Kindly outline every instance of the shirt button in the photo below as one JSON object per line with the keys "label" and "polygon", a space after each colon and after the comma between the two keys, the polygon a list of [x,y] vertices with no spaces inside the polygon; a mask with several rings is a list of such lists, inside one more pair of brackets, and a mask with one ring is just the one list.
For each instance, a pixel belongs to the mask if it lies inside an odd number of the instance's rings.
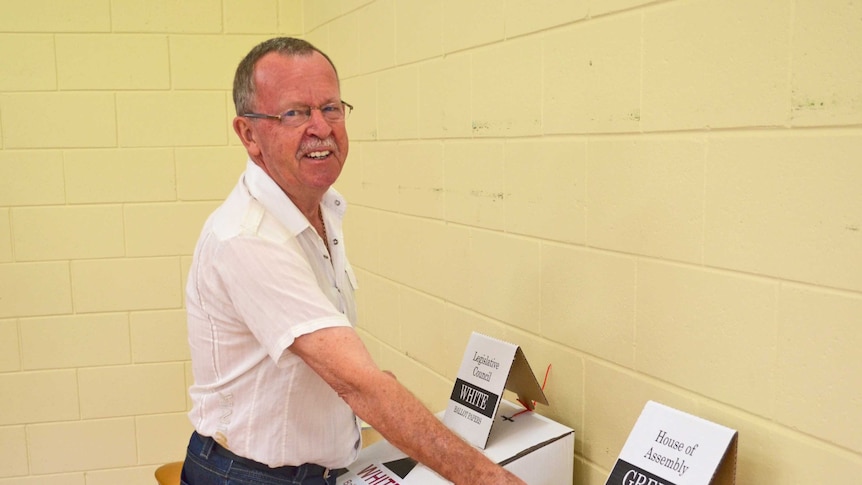
{"label": "shirt button", "polygon": [[338,241],[337,239],[333,239],[333,243],[334,245],[338,245]]}
{"label": "shirt button", "polygon": [[340,206],[341,202],[340,200],[335,200],[335,202],[334,202],[336,206]]}

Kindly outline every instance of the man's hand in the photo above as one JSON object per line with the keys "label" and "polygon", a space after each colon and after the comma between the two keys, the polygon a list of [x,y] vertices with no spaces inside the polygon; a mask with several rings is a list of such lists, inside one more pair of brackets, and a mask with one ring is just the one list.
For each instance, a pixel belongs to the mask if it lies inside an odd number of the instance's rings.
{"label": "man's hand", "polygon": [[296,339],[289,349],[301,358],[327,382],[361,419],[368,423],[393,445],[457,485],[526,485],[523,481],[490,460],[451,431],[400,384],[391,372],[381,371],[376,365],[356,332],[351,327],[333,327],[319,330]]}

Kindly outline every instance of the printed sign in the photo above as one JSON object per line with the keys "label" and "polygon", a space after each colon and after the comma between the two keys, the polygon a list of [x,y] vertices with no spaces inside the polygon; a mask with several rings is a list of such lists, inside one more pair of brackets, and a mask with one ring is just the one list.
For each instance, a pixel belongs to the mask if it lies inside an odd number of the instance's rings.
{"label": "printed sign", "polygon": [[369,464],[350,476],[344,477],[343,480],[339,480],[340,485],[400,485],[403,478],[416,466],[417,462],[409,458],[405,458],[385,463],[373,463]]}
{"label": "printed sign", "polygon": [[483,449],[486,445],[503,392],[507,389],[517,394],[521,402],[532,411],[534,401],[547,404],[547,400],[519,346],[473,332],[469,340],[453,390],[443,420],[446,425],[470,443]]}
{"label": "printed sign", "polygon": [[731,485],[735,483],[737,440],[737,431],[649,400],[630,434],[605,485]]}

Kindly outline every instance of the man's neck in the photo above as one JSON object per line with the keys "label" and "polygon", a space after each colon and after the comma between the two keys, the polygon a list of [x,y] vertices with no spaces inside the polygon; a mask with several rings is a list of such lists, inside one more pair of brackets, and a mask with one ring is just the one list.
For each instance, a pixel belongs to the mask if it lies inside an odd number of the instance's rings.
{"label": "man's neck", "polygon": [[306,217],[312,223],[319,218],[319,212],[324,193],[306,194],[292,194],[282,189],[287,196],[293,203]]}

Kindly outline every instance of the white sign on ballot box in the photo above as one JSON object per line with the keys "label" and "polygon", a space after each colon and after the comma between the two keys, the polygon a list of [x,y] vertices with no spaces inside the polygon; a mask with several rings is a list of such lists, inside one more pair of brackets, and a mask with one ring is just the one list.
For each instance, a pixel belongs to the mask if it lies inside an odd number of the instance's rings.
{"label": "white sign on ballot box", "polygon": [[630,434],[605,485],[733,485],[735,481],[737,446],[737,431],[652,401],[648,401]]}
{"label": "white sign on ballot box", "polygon": [[518,395],[519,402],[529,410],[533,410],[535,401],[547,405],[547,400],[532,371],[523,352],[519,346],[474,332],[470,338],[461,365],[443,420],[446,425],[470,443],[481,448],[485,448],[504,390],[508,389]]}

